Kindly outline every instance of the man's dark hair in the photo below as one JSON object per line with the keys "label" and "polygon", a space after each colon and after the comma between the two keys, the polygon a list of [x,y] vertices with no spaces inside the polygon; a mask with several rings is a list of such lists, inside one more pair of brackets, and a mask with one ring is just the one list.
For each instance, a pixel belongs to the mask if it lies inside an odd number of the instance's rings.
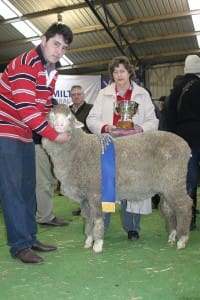
{"label": "man's dark hair", "polygon": [[63,36],[64,40],[67,44],[70,44],[72,42],[73,38],[73,34],[71,29],[67,25],[60,23],[55,23],[51,25],[44,34],[44,37],[45,35],[47,41],[51,38],[58,34]]}

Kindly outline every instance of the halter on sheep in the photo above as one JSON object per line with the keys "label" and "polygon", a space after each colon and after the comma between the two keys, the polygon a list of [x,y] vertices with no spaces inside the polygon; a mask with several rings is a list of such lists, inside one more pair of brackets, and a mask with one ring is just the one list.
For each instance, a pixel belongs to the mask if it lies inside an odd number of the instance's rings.
{"label": "halter on sheep", "polygon": [[[114,139],[116,158],[116,174],[117,200],[124,199],[132,201],[139,201],[151,197],[159,192],[161,199],[161,211],[166,219],[169,233],[168,241],[171,245],[177,240],[177,249],[185,248],[189,235],[190,227],[192,199],[187,195],[186,188],[186,182],[187,166],[190,155],[190,148],[184,140],[174,134],[160,131],[153,131]],[[54,171],[57,178],[61,183],[61,192],[70,199],[81,203],[82,212],[82,216],[86,218],[85,234],[86,234],[85,248],[93,247],[94,252],[101,252],[103,247],[104,232],[103,217],[101,206],[101,166],[100,161],[101,149],[98,136],[92,134],[88,135],[81,130],[76,128],[81,126],[80,122],[76,121],[69,108],[64,105],[56,105],[49,114],[49,123],[58,131],[68,131],[71,135],[71,140],[64,144],[57,144],[47,139],[43,138],[43,145],[51,157],[54,167]]]}

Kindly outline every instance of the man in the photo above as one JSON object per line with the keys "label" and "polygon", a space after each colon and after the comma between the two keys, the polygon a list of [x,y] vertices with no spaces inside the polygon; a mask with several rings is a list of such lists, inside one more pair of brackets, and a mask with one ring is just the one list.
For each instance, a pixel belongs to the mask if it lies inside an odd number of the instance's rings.
{"label": "man", "polygon": [[45,252],[56,250],[56,247],[43,244],[37,240],[36,235],[37,231],[37,227],[35,219],[35,209],[36,205],[35,194],[35,146],[32,139],[32,131],[57,143],[62,143],[67,142],[70,138],[67,133],[62,133],[58,134],[46,121],[46,115],[49,111],[52,105],[52,98],[57,77],[56,64],[63,55],[72,41],[73,35],[71,29],[67,26],[63,24],[53,24],[47,30],[41,40],[41,44],[36,48],[22,54],[9,63],[2,75],[0,82],[0,163],[1,167],[0,178],[0,196],[7,233],[8,245],[9,243],[11,256],[25,263],[39,264],[43,262],[43,258],[37,255],[33,250]]}
{"label": "man", "polygon": [[168,102],[167,119],[168,126],[169,130],[175,133],[180,136],[187,141],[191,149],[192,154],[188,164],[187,185],[187,190],[189,195],[193,200],[191,228],[189,229],[194,230],[196,227],[196,217],[197,195],[198,178],[200,158],[200,103],[199,99],[200,91],[200,57],[196,55],[188,55],[185,60],[184,74],[175,85],[170,94]]}
{"label": "man", "polygon": [[87,126],[86,121],[86,119],[93,105],[85,102],[85,98],[83,88],[79,85],[75,85],[71,87],[71,89],[70,93],[73,104],[69,106],[73,114],[75,115],[76,119],[84,124],[84,127],[82,127],[83,130],[88,133],[92,133],[91,132]]}
{"label": "man", "polygon": [[[91,133],[91,132],[87,126],[86,121],[86,119],[93,105],[85,102],[85,97],[84,92],[82,86],[78,85],[75,85],[71,87],[71,89],[70,93],[73,104],[72,104],[69,106],[73,114],[74,114],[78,121],[82,122],[84,125],[85,126],[81,128],[87,133]],[[79,208],[76,210],[72,211],[72,214],[75,216],[79,216],[81,212],[81,209]]]}
{"label": "man", "polygon": [[[54,215],[53,208],[54,198],[53,200],[56,180],[53,172],[53,168],[51,160],[49,156],[42,146],[41,141],[41,136],[35,133],[34,132],[33,137],[35,143],[36,161],[36,201],[37,205],[36,218],[36,222],[41,225],[50,226],[67,226],[68,222],[58,218]],[[53,103],[56,104],[58,103]]]}

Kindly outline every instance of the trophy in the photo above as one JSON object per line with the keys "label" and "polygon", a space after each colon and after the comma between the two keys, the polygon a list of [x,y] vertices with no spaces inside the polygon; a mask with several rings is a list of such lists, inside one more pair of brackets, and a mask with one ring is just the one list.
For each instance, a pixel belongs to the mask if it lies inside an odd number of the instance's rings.
{"label": "trophy", "polygon": [[116,114],[120,116],[120,117],[117,123],[116,127],[122,129],[134,129],[134,124],[132,118],[133,116],[136,112],[138,107],[138,103],[134,102],[136,101],[123,100],[122,101],[118,101],[114,103],[114,110]]}

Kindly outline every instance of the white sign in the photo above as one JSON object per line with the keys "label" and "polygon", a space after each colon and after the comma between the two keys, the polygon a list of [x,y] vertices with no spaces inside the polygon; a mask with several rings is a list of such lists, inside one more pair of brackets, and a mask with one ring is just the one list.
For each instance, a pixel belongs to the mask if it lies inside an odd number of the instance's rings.
{"label": "white sign", "polygon": [[101,88],[101,76],[99,75],[85,75],[81,76],[73,75],[59,75],[56,83],[54,97],[57,100],[59,104],[64,104],[68,105],[71,103],[70,90],[73,85],[79,85],[83,88],[85,96],[85,101],[89,103],[94,103],[98,93]]}

